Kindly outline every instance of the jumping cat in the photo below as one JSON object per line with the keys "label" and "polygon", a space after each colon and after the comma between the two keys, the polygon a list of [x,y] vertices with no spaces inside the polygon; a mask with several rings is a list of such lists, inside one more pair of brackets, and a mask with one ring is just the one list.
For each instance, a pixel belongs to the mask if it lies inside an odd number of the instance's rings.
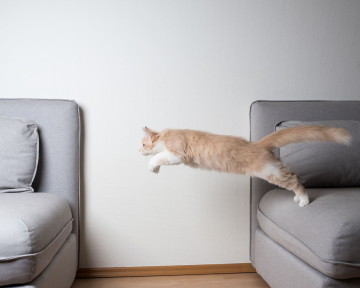
{"label": "jumping cat", "polygon": [[154,155],[150,160],[148,166],[151,172],[158,173],[161,165],[175,165],[183,163],[186,165],[224,172],[258,177],[288,190],[292,190],[295,194],[294,201],[299,202],[299,206],[302,207],[309,204],[309,199],[304,187],[300,183],[294,173],[290,171],[272,151],[274,148],[278,148],[292,143],[305,142],[317,142],[326,141],[349,145],[352,138],[346,129],[312,125],[287,128],[273,133],[256,142],[250,142],[241,137],[218,135],[200,131],[173,129],[165,129],[160,132],[157,132],[146,127],[143,129],[146,134],[142,140],[142,146],[139,151],[144,155]]}

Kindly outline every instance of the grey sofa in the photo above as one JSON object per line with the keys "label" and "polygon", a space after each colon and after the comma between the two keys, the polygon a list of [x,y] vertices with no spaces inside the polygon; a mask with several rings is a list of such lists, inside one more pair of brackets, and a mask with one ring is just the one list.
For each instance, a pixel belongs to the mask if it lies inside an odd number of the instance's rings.
{"label": "grey sofa", "polygon": [[[360,286],[360,187],[314,188],[307,189],[311,204],[301,209],[292,201],[293,193],[279,188],[258,178],[251,178],[251,212],[250,219],[251,223],[250,256],[252,264],[267,283],[273,288],[295,288],[340,287],[344,288]],[[274,131],[274,127],[278,122],[286,120],[305,121],[340,120],[360,120],[360,101],[257,101],[252,104],[250,111],[250,134],[251,141],[257,141]]]}
{"label": "grey sofa", "polygon": [[40,141],[39,160],[36,176],[33,183],[34,193],[0,193],[0,226],[4,229],[0,229],[0,282],[3,287],[54,288],[71,288],[78,267],[79,239],[80,153],[80,124],[79,107],[74,101],[60,100],[18,99],[0,99],[0,115],[3,116],[24,118],[35,122],[38,128]]}

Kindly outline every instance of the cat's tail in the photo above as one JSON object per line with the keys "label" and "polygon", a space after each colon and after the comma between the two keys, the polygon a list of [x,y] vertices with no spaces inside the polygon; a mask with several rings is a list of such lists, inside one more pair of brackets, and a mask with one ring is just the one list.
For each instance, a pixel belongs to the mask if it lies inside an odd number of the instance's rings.
{"label": "cat's tail", "polygon": [[301,126],[289,128],[277,131],[265,137],[259,141],[254,143],[262,146],[269,151],[273,149],[285,146],[289,144],[303,142],[333,142],[348,145],[351,143],[351,137],[350,133],[346,130],[341,128],[337,128],[325,126],[315,125],[310,125],[308,126]]}

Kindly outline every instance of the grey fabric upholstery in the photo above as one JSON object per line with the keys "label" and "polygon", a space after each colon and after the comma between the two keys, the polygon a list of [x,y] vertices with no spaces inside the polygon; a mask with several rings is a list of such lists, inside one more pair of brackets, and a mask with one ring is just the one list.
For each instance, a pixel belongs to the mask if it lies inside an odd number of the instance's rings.
{"label": "grey fabric upholstery", "polygon": [[72,229],[72,216],[70,208],[66,200],[57,195],[48,193],[2,193],[0,196],[0,286],[14,284],[29,282],[42,272],[56,254],[70,234]]}
{"label": "grey fabric upholstery", "polygon": [[[6,263],[7,267],[6,278],[21,271],[25,274],[22,279],[31,275],[39,275],[28,284],[18,284],[2,287],[55,288],[70,288],[75,276],[78,265],[79,244],[79,217],[80,187],[80,119],[79,108],[75,101],[63,100],[28,99],[0,99],[0,116],[17,117],[28,119],[37,124],[40,139],[39,160],[37,173],[33,183],[33,187],[36,193],[30,195],[37,195],[44,194],[65,199],[70,207],[74,222],[69,222],[52,242],[35,257],[22,257],[14,262],[13,267],[10,261]],[[52,234],[56,225],[47,225],[48,218],[53,218],[57,210],[59,203],[54,205],[54,211],[47,209],[49,213],[28,224],[30,228],[43,226],[39,231]],[[34,238],[34,246],[39,248],[43,246],[47,237],[45,235],[39,238]],[[30,273],[25,270],[32,266],[35,270]],[[1,195],[20,195],[20,193],[3,194]],[[74,232],[65,240],[70,231]],[[35,214],[40,212],[42,208],[37,210]],[[61,215],[69,215],[63,211]],[[50,265],[47,260],[51,260]],[[1,274],[0,279],[3,279]]]}
{"label": "grey fabric upholstery", "polygon": [[315,121],[311,122],[295,121],[285,121],[276,126],[276,130],[280,130],[297,126],[316,125],[328,126],[332,127],[343,128],[350,132],[352,136],[352,142],[350,146],[347,146],[335,143],[297,143],[286,146],[279,149],[279,156],[287,167],[296,174],[298,178],[305,188],[346,187],[360,187],[360,122],[351,120],[335,120],[333,121]]}
{"label": "grey fabric upholstery", "polygon": [[0,99],[0,116],[27,118],[37,124],[40,140],[39,162],[36,176],[33,183],[33,187],[36,192],[41,192],[57,194],[66,199],[70,206],[74,220],[72,232],[76,235],[79,244],[79,196],[80,182],[79,178],[80,172],[80,119],[79,108],[75,101],[63,100],[31,99]]}
{"label": "grey fabric upholstery", "polygon": [[293,192],[282,189],[276,189],[269,192],[262,198],[258,208],[258,219],[261,229],[273,240],[317,270],[330,277],[340,279],[360,277],[360,211],[359,207],[360,199],[360,188],[320,188],[318,189],[307,189],[310,198],[311,204],[301,209],[293,200]]}
{"label": "grey fabric upholstery", "polygon": [[304,262],[269,238],[265,233],[258,229],[256,232],[256,240],[255,260],[257,264],[256,270],[269,285],[273,288],[339,288],[356,288],[360,287],[360,278],[355,278],[342,280],[331,278],[321,273]]}
{"label": "grey fabric upholstery", "polygon": [[75,278],[77,267],[76,235],[72,233],[55,256],[51,262],[41,274],[28,284],[22,285],[12,285],[9,287],[16,288],[70,288]]}
{"label": "grey fabric upholstery", "polygon": [[[285,120],[304,121],[342,120],[360,120],[360,101],[257,101],[252,104],[250,111],[250,141],[257,141],[274,132],[274,128],[277,123]],[[250,256],[252,264],[256,267],[255,258],[255,231],[260,228],[256,216],[258,204],[265,193],[277,187],[261,179],[257,178],[252,178],[250,192],[250,227],[251,231],[250,246]]]}
{"label": "grey fabric upholstery", "polygon": [[34,190],[31,186],[35,176],[38,162],[39,146],[39,138],[36,124],[30,121],[24,119],[0,116],[0,172],[0,193],[5,192],[33,192]]}

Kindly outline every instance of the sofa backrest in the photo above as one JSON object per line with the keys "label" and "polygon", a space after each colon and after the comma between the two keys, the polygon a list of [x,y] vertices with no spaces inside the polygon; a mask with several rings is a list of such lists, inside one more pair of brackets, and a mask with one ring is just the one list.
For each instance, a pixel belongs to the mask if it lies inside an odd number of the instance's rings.
{"label": "sofa backrest", "polygon": [[37,123],[40,140],[39,160],[37,172],[33,184],[34,192],[42,192],[53,193],[61,196],[67,200],[70,206],[74,219],[72,232],[76,234],[79,241],[79,229],[80,165],[80,120],[79,107],[75,101],[63,100],[27,99],[0,99],[0,116],[6,116],[24,118]]}
{"label": "sofa backrest", "polygon": [[[250,140],[253,142],[260,140],[267,135],[272,133],[276,124],[285,120],[308,121],[335,120],[360,120],[360,101],[257,101],[251,104],[250,113]],[[266,192],[277,187],[259,178],[251,178],[250,183],[250,259],[255,268],[255,233],[256,229],[260,229],[256,216],[257,206]]]}

